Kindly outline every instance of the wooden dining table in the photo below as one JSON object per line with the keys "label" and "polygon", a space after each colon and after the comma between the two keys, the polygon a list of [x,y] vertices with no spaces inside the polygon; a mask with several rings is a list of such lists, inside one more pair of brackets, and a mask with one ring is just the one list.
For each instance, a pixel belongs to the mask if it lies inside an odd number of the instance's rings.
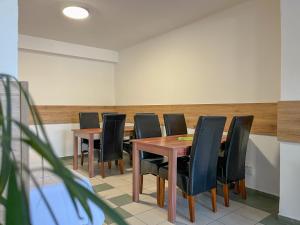
{"label": "wooden dining table", "polygon": [[[102,132],[102,128],[94,128],[90,129],[73,129],[73,170],[77,170],[78,168],[78,140],[81,139],[87,139],[89,140],[88,159],[88,166],[89,178],[94,177],[94,164],[93,166],[94,158],[94,140],[96,139],[100,139],[100,136]],[[132,126],[125,126],[124,132],[124,136],[133,136],[134,131],[134,127]]]}
{"label": "wooden dining table", "polygon": [[[168,157],[169,164],[168,168],[168,222],[174,223],[176,219],[176,195],[177,173],[177,158],[183,156],[189,155],[192,144],[192,140],[182,140],[178,137],[184,137],[183,139],[187,137],[193,137],[193,135],[188,134],[186,135],[182,135],[161,137],[140,139],[132,140],[133,144],[133,202],[139,202],[140,178],[140,162],[139,151],[144,151]],[[225,142],[225,136],[221,139]]]}

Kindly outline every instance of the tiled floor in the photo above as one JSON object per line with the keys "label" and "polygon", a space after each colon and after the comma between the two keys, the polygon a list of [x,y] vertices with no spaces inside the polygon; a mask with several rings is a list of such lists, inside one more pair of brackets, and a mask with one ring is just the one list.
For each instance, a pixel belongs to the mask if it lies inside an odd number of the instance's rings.
{"label": "tiled floor", "polygon": [[[126,172],[122,175],[119,174],[119,170],[113,165],[110,171],[106,166],[106,178],[102,179],[102,177],[98,175],[90,180],[93,185],[95,191],[99,196],[107,201],[111,207],[118,211],[131,225],[154,225],[159,224],[163,225],[172,224],[167,221],[167,202],[163,209],[156,206],[156,180],[154,176],[150,175],[144,176],[144,188],[143,193],[140,197],[140,203],[132,202],[132,170],[129,165],[129,161],[126,161]],[[211,208],[210,193],[199,194],[196,200],[196,222],[193,224],[204,225],[252,225],[256,224],[259,225],[263,224],[268,225],[285,225],[296,224],[280,220],[276,217],[278,208],[278,199],[249,190],[247,200],[243,200],[232,192],[230,196],[230,207],[225,207],[223,203],[222,191],[218,190],[217,205],[217,213],[212,213]],[[177,213],[176,224],[183,225],[192,224],[189,221],[187,200],[178,192],[177,199]],[[78,172],[87,177],[87,162],[83,167],[79,166]],[[71,159],[64,159],[66,166],[71,168]],[[113,220],[106,217],[106,224],[113,224]],[[98,168],[94,174],[99,174]],[[95,162],[95,169],[97,167]]]}

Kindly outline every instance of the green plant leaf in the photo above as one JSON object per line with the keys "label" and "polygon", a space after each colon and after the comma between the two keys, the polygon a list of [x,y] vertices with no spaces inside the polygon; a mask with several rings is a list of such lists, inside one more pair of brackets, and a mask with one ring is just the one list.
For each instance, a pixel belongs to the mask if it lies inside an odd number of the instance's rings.
{"label": "green plant leaf", "polygon": [[6,134],[6,127],[4,123],[3,113],[2,109],[2,105],[0,101],[0,125],[2,133],[1,140],[1,147],[2,151],[1,160],[0,181],[0,195],[2,196],[4,190],[8,181],[9,173],[10,175],[11,165],[11,161],[9,157],[10,152],[9,143],[5,140],[8,138]]}
{"label": "green plant leaf", "polygon": [[23,183],[19,181],[20,185],[18,185],[16,174],[17,174],[17,169],[14,165],[9,177],[8,191],[7,195],[6,216],[6,224],[13,225],[30,225],[30,218],[29,213],[28,204],[24,187]]}

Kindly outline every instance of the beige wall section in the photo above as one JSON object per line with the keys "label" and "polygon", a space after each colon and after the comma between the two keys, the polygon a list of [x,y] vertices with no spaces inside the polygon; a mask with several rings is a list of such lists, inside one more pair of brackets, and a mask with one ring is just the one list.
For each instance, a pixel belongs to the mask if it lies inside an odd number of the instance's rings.
{"label": "beige wall section", "polygon": [[19,80],[29,81],[29,90],[34,99],[36,104],[41,105],[114,105],[115,101],[114,90],[114,64],[112,63],[98,61],[72,57],[23,50],[19,50]]}
{"label": "beige wall section", "polygon": [[280,96],[280,8],[278,0],[253,0],[213,15],[207,18],[126,49],[120,51],[120,61],[116,68],[115,87],[117,104],[125,105],[129,104],[166,104],[221,103],[264,102],[278,101]]}

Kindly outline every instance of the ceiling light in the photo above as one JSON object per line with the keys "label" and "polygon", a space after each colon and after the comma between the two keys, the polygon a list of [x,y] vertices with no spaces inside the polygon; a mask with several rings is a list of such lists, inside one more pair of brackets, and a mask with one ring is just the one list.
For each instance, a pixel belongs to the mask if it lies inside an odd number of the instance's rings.
{"label": "ceiling light", "polygon": [[78,20],[87,18],[89,15],[89,13],[87,9],[81,7],[75,6],[70,6],[63,9],[63,14],[68,17],[73,19],[77,19]]}

